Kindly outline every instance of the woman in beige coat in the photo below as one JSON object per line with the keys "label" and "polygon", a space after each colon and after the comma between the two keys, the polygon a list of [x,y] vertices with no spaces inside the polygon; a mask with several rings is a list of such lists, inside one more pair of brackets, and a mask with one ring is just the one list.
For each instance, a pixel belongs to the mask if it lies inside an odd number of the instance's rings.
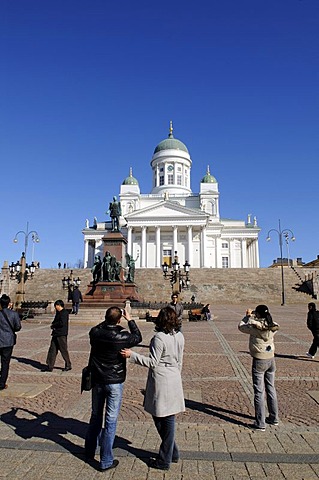
{"label": "woman in beige coat", "polygon": [[172,462],[177,464],[179,457],[179,452],[175,440],[175,414],[185,411],[185,407],[181,375],[184,344],[184,336],[178,329],[178,319],[174,310],[169,307],[161,309],[155,323],[156,333],[150,342],[150,352],[148,357],[139,354],[129,349],[122,350],[122,355],[130,359],[134,363],[149,368],[144,401],[144,409],[153,416],[154,422],[162,441],[157,459],[151,459],[150,466],[161,470],[168,470]]}

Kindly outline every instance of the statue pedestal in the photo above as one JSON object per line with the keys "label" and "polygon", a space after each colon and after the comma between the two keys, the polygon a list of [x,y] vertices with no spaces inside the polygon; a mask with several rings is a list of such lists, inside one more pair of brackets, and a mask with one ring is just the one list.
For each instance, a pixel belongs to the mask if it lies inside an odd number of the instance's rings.
{"label": "statue pedestal", "polygon": [[[122,267],[120,275],[120,281],[106,282],[108,281],[100,281],[96,283],[92,282],[87,286],[87,291],[85,294],[85,303],[88,307],[91,303],[91,306],[103,304],[108,305],[117,305],[121,306],[126,300],[135,301],[140,301],[137,285],[134,283],[124,281],[125,275]],[[103,251],[104,257],[107,251],[120,262],[123,268],[123,263],[125,260],[126,247],[127,241],[120,232],[108,232],[103,238]]]}
{"label": "statue pedestal", "polygon": [[127,300],[134,301],[140,301],[138,293],[138,289],[136,283],[109,282],[99,282],[96,284],[91,283],[87,288],[88,289],[85,295],[85,304],[91,303],[95,303],[122,304]]}

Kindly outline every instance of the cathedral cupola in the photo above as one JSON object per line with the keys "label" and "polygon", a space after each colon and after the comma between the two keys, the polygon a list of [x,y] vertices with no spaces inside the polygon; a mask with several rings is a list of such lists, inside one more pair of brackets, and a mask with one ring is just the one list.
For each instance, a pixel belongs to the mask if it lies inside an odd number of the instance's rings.
{"label": "cathedral cupola", "polygon": [[173,124],[171,120],[170,123],[168,138],[161,141],[155,148],[151,162],[151,166],[153,171],[153,187],[151,193],[156,194],[161,193],[165,191],[169,191],[169,194],[192,194],[190,186],[190,174],[192,162],[187,148],[185,144],[173,136]]}

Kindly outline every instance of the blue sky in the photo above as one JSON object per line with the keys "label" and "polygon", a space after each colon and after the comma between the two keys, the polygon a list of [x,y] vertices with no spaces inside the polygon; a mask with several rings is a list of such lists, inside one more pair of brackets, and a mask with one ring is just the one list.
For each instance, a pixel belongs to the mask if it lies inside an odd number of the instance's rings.
{"label": "blue sky", "polygon": [[196,2],[133,0],[2,0],[0,7],[0,63],[0,102],[1,210],[0,261],[17,261],[23,249],[24,236],[20,234],[18,245],[11,242],[17,231],[29,229],[38,231],[41,242],[35,246],[34,257],[45,267],[55,267],[59,261],[73,266],[83,255],[82,229],[87,219],[109,220],[105,212],[113,195],[118,195],[120,185],[132,166],[134,175],[139,181],[142,193],[150,193],[152,179],[150,162],[155,146],[168,135],[169,121],[173,120],[175,137],[187,144],[192,160],[192,191],[197,192],[207,164],[219,183],[221,217],[246,220],[248,212],[256,216],[260,227],[260,266],[269,266],[279,255],[278,234],[274,234],[270,243],[266,242],[267,232],[279,224],[294,231],[296,241],[290,244],[290,257],[311,261],[319,254],[318,200],[319,100],[319,0],[200,0]]}

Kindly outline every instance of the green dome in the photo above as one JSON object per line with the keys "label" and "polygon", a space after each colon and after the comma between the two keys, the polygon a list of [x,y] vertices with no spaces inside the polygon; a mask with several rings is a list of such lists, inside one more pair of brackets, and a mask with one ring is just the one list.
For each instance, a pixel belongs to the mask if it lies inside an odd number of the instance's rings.
{"label": "green dome", "polygon": [[154,151],[154,154],[161,151],[170,149],[181,150],[187,153],[189,153],[187,148],[184,143],[183,143],[179,140],[172,137],[169,137],[169,138],[162,141],[157,145]]}
{"label": "green dome", "polygon": [[187,148],[184,143],[177,139],[175,139],[172,132],[173,132],[172,122],[170,122],[170,129],[169,133],[168,138],[160,142],[156,147],[154,151],[154,154],[164,150],[171,149],[180,150],[189,153],[188,149]]}
{"label": "green dome", "polygon": [[209,166],[208,165],[206,175],[202,178],[201,183],[217,183],[217,181],[215,177],[210,174]]}
{"label": "green dome", "polygon": [[139,185],[137,180],[132,174],[132,166],[130,169],[130,173],[128,177],[126,177],[122,183],[122,185]]}

